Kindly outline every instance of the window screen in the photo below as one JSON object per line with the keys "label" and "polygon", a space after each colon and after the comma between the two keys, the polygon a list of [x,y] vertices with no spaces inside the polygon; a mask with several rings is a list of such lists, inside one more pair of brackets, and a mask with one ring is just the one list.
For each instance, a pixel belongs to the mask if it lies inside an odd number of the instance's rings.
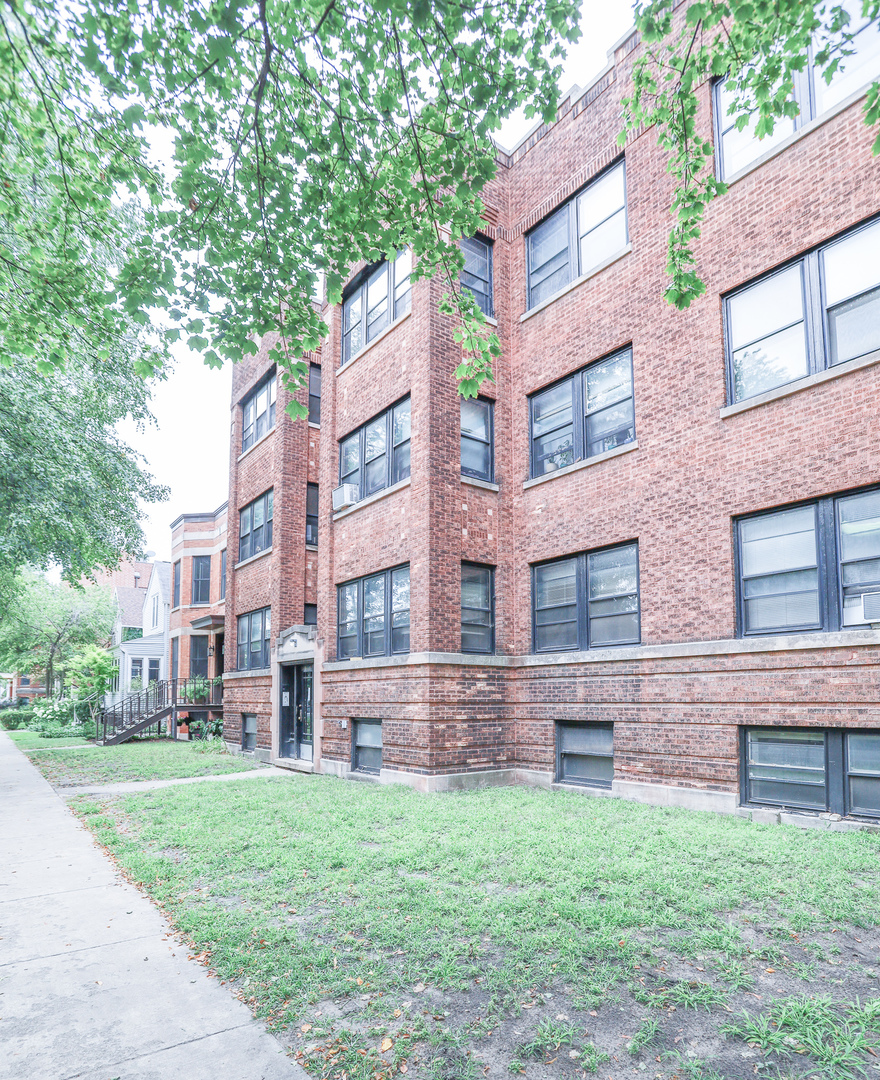
{"label": "window screen", "polygon": [[570,724],[557,722],[557,777],[560,782],[610,787],[614,776],[613,755],[613,723]]}

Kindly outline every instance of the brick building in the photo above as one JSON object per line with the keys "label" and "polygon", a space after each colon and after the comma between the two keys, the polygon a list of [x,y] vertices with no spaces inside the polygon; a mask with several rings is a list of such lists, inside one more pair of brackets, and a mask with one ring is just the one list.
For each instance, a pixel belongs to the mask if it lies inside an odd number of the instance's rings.
{"label": "brick building", "polygon": [[880,449],[876,438],[880,341],[880,170],[862,114],[865,84],[880,68],[880,34],[869,26],[848,69],[827,88],[807,72],[798,120],[761,143],[728,125],[723,83],[702,87],[700,125],[714,136],[718,171],[731,188],[709,208],[696,256],[707,294],[680,313],[663,300],[671,186],[653,130],[616,145],[638,37],[624,37],[594,84],[571,92],[556,117],[499,158],[498,174],[487,194],[485,232],[467,243],[467,283],[497,326],[503,353],[481,399],[461,402],[452,373],[458,361],[450,321],[438,313],[441,284],[409,281],[408,255],[354,271],[340,307],[324,311],[331,332],[312,368],[311,423],[290,421],[265,348],[234,372],[230,505],[225,700],[227,741],[301,769],[361,774],[433,791],[493,783],[567,784],[648,802],[763,814],[794,810],[864,818],[880,816]]}
{"label": "brick building", "polygon": [[[177,680],[181,696],[196,697],[204,704],[220,701],[219,681],[216,693],[199,691],[196,695],[186,694],[187,689],[198,688],[201,680],[219,680],[224,671],[225,639],[224,631],[227,572],[226,559],[227,537],[227,502],[213,512],[185,514],[172,521],[168,663],[169,678]],[[179,719],[185,724],[190,713],[197,719],[206,719],[209,711],[184,708]]]}

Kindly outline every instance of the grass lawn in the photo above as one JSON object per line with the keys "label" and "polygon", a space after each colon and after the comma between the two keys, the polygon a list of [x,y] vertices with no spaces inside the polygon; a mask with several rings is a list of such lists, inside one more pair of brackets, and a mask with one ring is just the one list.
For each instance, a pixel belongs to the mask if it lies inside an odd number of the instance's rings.
{"label": "grass lawn", "polygon": [[427,1080],[473,1080],[522,1074],[529,1080],[569,1077],[731,1080],[759,1077],[880,1077],[880,834],[826,833],[522,787],[426,797],[407,789],[296,775],[253,784],[198,785],[115,798],[77,800],[73,806],[131,875],[164,908],[201,958],[272,1028],[313,1076],[338,1080],[386,1080],[402,1074]]}
{"label": "grass lawn", "polygon": [[54,786],[64,787],[108,783],[204,776],[246,771],[259,766],[246,759],[214,751],[204,753],[199,742],[176,742],[164,739],[147,739],[140,741],[133,740],[116,746],[72,749],[61,752],[31,752],[28,757]]}
{"label": "grass lawn", "polygon": [[72,738],[50,739],[44,738],[37,733],[26,730],[6,731],[6,733],[21,750],[70,746],[86,746],[89,741],[81,736]]}

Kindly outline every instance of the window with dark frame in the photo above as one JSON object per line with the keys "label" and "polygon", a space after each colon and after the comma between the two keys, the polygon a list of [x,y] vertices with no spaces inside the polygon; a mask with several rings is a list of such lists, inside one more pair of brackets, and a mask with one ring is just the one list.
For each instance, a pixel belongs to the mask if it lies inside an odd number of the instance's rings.
{"label": "window with dark frame", "polygon": [[493,291],[493,267],[492,263],[493,249],[492,242],[480,237],[462,238],[459,244],[464,257],[464,267],[460,276],[461,286],[469,290],[473,295],[477,305],[484,314],[490,318],[494,316]]}
{"label": "window with dark frame", "polygon": [[729,400],[734,404],[807,376],[880,350],[880,263],[875,256],[880,247],[880,219],[875,219],[812,251],[729,295],[725,301]]}
{"label": "window with dark frame", "polygon": [[411,303],[411,284],[412,254],[410,248],[404,248],[393,261],[385,260],[363,272],[352,286],[346,290],[343,300],[343,340],[341,365],[347,363],[392,323],[408,311]]}
{"label": "window with dark frame", "polygon": [[211,556],[193,556],[192,573],[192,604],[209,604],[210,597]]}
{"label": "window with dark frame", "polygon": [[154,683],[159,681],[160,663],[159,658],[150,658],[148,661],[148,683]]}
{"label": "window with dark frame", "polygon": [[714,87],[714,112],[716,135],[716,173],[723,180],[735,175],[809,122],[834,108],[851,95],[874,80],[880,72],[880,29],[874,20],[862,16],[861,0],[838,0],[851,16],[847,29],[856,33],[849,47],[853,54],[842,58],[842,65],[827,84],[821,72],[811,62],[804,72],[796,73],[794,84],[794,99],[798,109],[797,117],[780,117],[775,120],[773,132],[760,139],[755,135],[757,119],[754,115],[742,130],[737,130],[734,117],[729,114],[735,98],[726,79],[719,80]]}
{"label": "window with dark frame", "polygon": [[321,369],[320,365],[310,364],[309,373],[309,387],[308,422],[313,424],[320,425],[321,419]]}
{"label": "window with dark frame", "polygon": [[306,603],[304,606],[304,625],[309,626],[317,626],[317,605]]}
{"label": "window with dark frame", "polygon": [[237,622],[237,670],[263,669],[270,667],[271,608],[267,607],[238,617]]}
{"label": "window with dark frame", "polygon": [[242,402],[242,453],[258,441],[275,426],[276,413],[277,380],[274,372],[260,384]]}
{"label": "window with dark frame", "polygon": [[628,347],[591,364],[549,387],[530,395],[531,478],[538,477],[635,441],[632,350]]}
{"label": "window with dark frame", "polygon": [[372,774],[378,774],[381,768],[382,760],[382,733],[381,722],[377,720],[369,720],[357,719],[352,721],[352,770]]}
{"label": "window with dark frame", "polygon": [[410,398],[407,397],[340,441],[339,484],[355,484],[359,491],[359,501],[410,476],[410,448],[411,426]]}
{"label": "window with dark frame", "polygon": [[143,658],[132,658],[131,663],[131,680],[133,684],[136,681],[141,684],[139,688],[142,688],[143,684],[142,676],[143,676]]}
{"label": "window with dark frame", "polygon": [[734,524],[737,541],[739,628],[741,636],[800,631],[866,628],[862,607],[862,595],[880,592],[880,488],[835,496],[741,518]]}
{"label": "window with dark frame", "polygon": [[463,562],[461,568],[461,650],[465,653],[493,654],[495,650],[494,633],[494,568],[471,563]]}
{"label": "window with dark frame", "polygon": [[242,714],[241,719],[241,749],[246,752],[252,752],[256,750],[257,730],[257,718],[256,714]]}
{"label": "window with dark frame", "polygon": [[625,163],[621,161],[597,177],[585,188],[527,234],[528,292],[527,308],[531,309],[544,302],[580,276],[584,276],[624,248],[628,242]]}
{"label": "window with dark frame", "polygon": [[181,588],[181,563],[179,560],[173,563],[172,572],[173,583],[172,588],[173,598],[172,603],[175,608],[180,606]]}
{"label": "window with dark frame", "polygon": [[836,729],[794,728],[783,727],[757,728],[743,728],[742,794],[744,803],[880,818],[880,732]]}
{"label": "window with dark frame", "polygon": [[557,782],[610,788],[614,775],[613,752],[613,723],[596,722],[578,723],[556,722],[556,749],[557,757],[556,778]]}
{"label": "window with dark frame", "polygon": [[319,507],[319,485],[308,482],[307,487],[306,514],[306,545],[318,546]]}
{"label": "window with dark frame", "polygon": [[239,547],[239,563],[272,547],[274,503],[274,491],[271,489],[240,510]]}
{"label": "window with dark frame", "polygon": [[226,591],[227,557],[227,550],[225,547],[221,553],[220,591],[219,594],[219,599],[225,599]]}
{"label": "window with dark frame", "polygon": [[206,635],[191,635],[190,640],[190,678],[208,678],[208,654],[209,640]]}
{"label": "window with dark frame", "polygon": [[638,543],[628,543],[532,566],[533,651],[537,653],[572,650],[638,643],[640,638]]}
{"label": "window with dark frame", "polygon": [[460,398],[461,426],[461,474],[490,482],[494,481],[494,404],[491,400],[480,398]]}
{"label": "window with dark frame", "polygon": [[337,586],[338,607],[337,658],[366,657],[408,653],[410,648],[410,566],[404,565]]}

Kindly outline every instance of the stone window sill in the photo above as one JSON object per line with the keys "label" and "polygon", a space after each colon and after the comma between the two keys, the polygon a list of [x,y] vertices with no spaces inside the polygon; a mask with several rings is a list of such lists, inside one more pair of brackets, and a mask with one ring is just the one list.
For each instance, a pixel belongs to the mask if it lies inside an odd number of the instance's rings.
{"label": "stone window sill", "polygon": [[528,480],[523,483],[524,490],[595,465],[626,453],[639,449],[639,444],[636,440],[632,442],[572,464],[535,478]]}
{"label": "stone window sill", "polygon": [[721,409],[719,414],[722,419],[756,408],[773,401],[778,400],[844,376],[852,372],[880,363],[880,349],[865,355],[794,381]]}
{"label": "stone window sill", "polygon": [[500,492],[500,485],[497,483],[486,481],[478,478],[472,477],[462,474],[461,479],[462,483],[482,489],[496,492]]}
{"label": "stone window sill", "polygon": [[273,550],[272,545],[270,547],[246,559],[239,562],[232,567],[235,571],[271,554]]}
{"label": "stone window sill", "polygon": [[565,295],[600,273],[632,251],[632,244],[628,243],[624,248],[614,254],[587,273],[578,277],[539,304],[522,314],[519,319],[520,323],[525,322]]}
{"label": "stone window sill", "polygon": [[241,461],[255,450],[274,434],[276,427],[274,426],[263,436],[249,447],[238,456],[237,463]]}
{"label": "stone window sill", "polygon": [[402,489],[409,486],[412,478],[408,477],[400,481],[365,498],[352,506],[348,507],[333,514],[332,519],[335,522]]}
{"label": "stone window sill", "polygon": [[369,353],[402,323],[410,317],[412,313],[412,307],[408,311],[401,315],[374,339],[365,346],[353,357],[336,369],[335,374],[337,378],[343,373],[351,369],[354,364]]}

